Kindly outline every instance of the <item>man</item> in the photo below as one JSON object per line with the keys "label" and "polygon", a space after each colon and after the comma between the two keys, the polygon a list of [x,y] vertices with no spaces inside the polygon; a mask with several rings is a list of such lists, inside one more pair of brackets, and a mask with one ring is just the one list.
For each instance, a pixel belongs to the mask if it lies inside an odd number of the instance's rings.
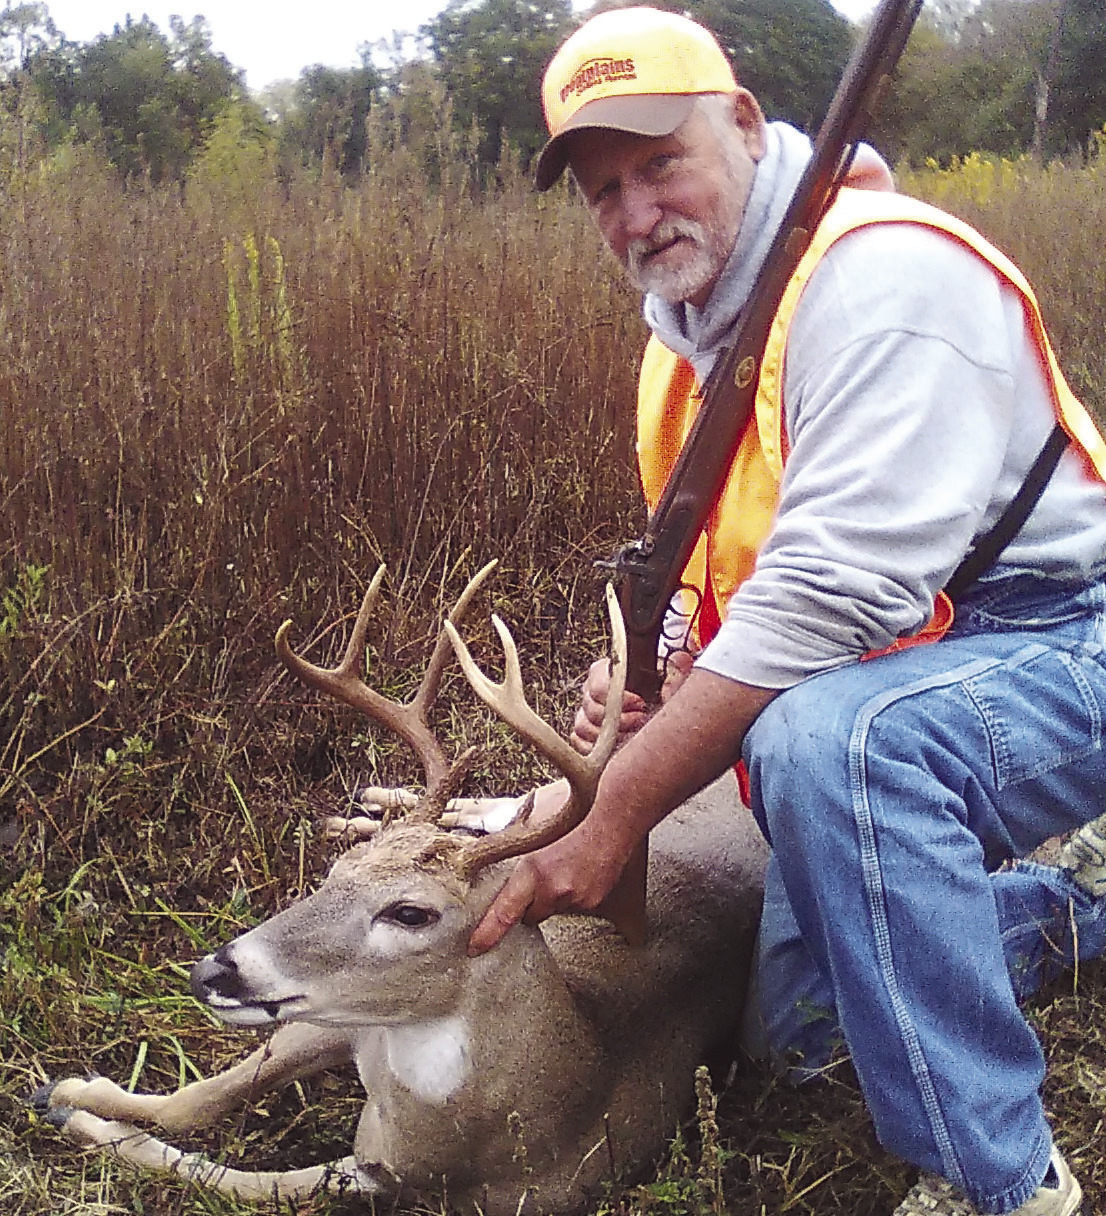
{"label": "man", "polygon": [[[846,190],[827,216],[781,304],[762,368],[755,416],[687,577],[703,591],[699,656],[684,682],[612,758],[589,816],[560,842],[522,859],[473,936],[472,950],[489,949],[515,921],[598,907],[642,837],[671,809],[740,759],[746,764],[751,805],[772,846],[757,979],[764,1033],[777,1054],[799,1048],[809,1069],[825,1060],[834,1026],[844,1036],[882,1144],[926,1171],[898,1211],[1072,1216],[1081,1192],[1052,1140],[1039,1097],[1043,1055],[1015,1000],[1040,979],[1040,926],[1054,912],[1079,924],[1081,955],[1102,950],[1106,927],[1106,869],[1085,848],[1105,842],[1106,821],[1083,828],[1084,865],[1071,871],[1008,862],[1104,813],[1106,693],[1106,446],[1055,366],[1032,294],[1017,270],[964,224],[886,190]],[[642,291],[653,336],[642,365],[638,452],[647,497],[655,503],[698,405],[697,391],[727,341],[810,151],[805,138],[782,124],[768,124],[707,31],[676,15],[639,7],[600,14],[575,32],[550,64],[542,91],[551,138],[537,163],[537,186],[547,189],[569,166],[606,243]],[[967,552],[1003,513],[1059,419],[1071,439],[1034,512],[991,567],[950,605],[942,592]],[[576,733],[585,747],[606,686],[593,670]],[[627,702],[627,727],[640,726],[641,705]]]}

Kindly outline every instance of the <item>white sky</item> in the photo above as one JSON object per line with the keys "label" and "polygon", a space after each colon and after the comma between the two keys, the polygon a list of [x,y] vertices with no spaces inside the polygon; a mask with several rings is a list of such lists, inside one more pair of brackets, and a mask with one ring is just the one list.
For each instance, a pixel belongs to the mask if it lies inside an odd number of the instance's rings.
{"label": "white sky", "polygon": [[[395,31],[412,31],[445,8],[445,0],[296,0],[190,0],[168,4],[155,0],[45,0],[51,16],[61,33],[73,41],[86,42],[124,22],[128,13],[137,19],[146,14],[167,34],[170,14],[178,14],[187,21],[199,13],[207,19],[214,51],[224,54],[234,67],[245,69],[248,87],[258,90],[278,79],[297,78],[304,67],[319,63],[345,68],[359,63],[358,46],[388,37]],[[855,19],[870,10],[875,0],[832,0],[840,11]]]}

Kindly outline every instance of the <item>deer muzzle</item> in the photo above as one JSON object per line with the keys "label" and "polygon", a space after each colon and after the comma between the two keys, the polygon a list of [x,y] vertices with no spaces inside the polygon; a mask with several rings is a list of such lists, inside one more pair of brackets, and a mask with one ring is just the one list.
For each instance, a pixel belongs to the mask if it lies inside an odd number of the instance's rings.
{"label": "deer muzzle", "polygon": [[251,998],[248,985],[244,983],[237,966],[225,946],[215,953],[204,957],[193,966],[190,976],[190,986],[195,997],[223,1019],[238,1025],[262,1025],[279,1019],[284,1001],[264,1001]]}

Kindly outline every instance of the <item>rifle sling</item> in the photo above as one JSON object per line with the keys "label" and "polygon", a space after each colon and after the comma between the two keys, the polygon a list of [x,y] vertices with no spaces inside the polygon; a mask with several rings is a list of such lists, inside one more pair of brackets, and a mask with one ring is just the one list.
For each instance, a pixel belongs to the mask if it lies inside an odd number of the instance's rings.
{"label": "rifle sling", "polygon": [[973,545],[943,589],[954,603],[990,567],[1022,527],[1039,500],[1070,438],[1058,422],[1030,468],[1022,485],[994,526]]}

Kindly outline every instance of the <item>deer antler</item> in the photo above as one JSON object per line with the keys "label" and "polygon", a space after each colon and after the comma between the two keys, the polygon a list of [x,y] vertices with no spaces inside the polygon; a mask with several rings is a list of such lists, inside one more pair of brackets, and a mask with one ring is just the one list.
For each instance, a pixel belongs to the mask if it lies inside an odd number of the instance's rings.
{"label": "deer antler", "polygon": [[530,852],[560,838],[582,821],[593,804],[601,774],[617,742],[626,673],[626,637],[624,624],[612,586],[606,586],[606,598],[612,636],[611,680],[603,722],[595,745],[586,757],[580,754],[529,707],[524,694],[517,649],[507,626],[495,615],[492,619],[505,653],[504,681],[497,685],[482,672],[452,623],[447,622],[442,630],[452,644],[465,675],[477,695],[523,738],[529,742],[567,778],[571,795],[557,813],[540,824],[518,823],[466,847],[463,869],[469,876],[497,861]]}
{"label": "deer antler", "polygon": [[[365,595],[343,658],[336,668],[325,668],[314,665],[295,653],[288,642],[291,621],[285,621],[278,630],[275,642],[277,654],[288,671],[303,683],[359,711],[400,737],[412,748],[424,769],[427,793],[416,815],[421,818],[437,819],[456,783],[455,775],[427,721],[427,716],[439,689],[449,651],[449,641],[444,632],[440,634],[418,690],[410,701],[402,703],[384,697],[365,684],[361,672],[368,626],[385,570],[382,564],[376,572]],[[451,623],[459,623],[480,586],[496,565],[495,561],[489,563],[470,580],[450,614],[445,629],[453,628]],[[466,764],[470,757],[461,757]]]}

